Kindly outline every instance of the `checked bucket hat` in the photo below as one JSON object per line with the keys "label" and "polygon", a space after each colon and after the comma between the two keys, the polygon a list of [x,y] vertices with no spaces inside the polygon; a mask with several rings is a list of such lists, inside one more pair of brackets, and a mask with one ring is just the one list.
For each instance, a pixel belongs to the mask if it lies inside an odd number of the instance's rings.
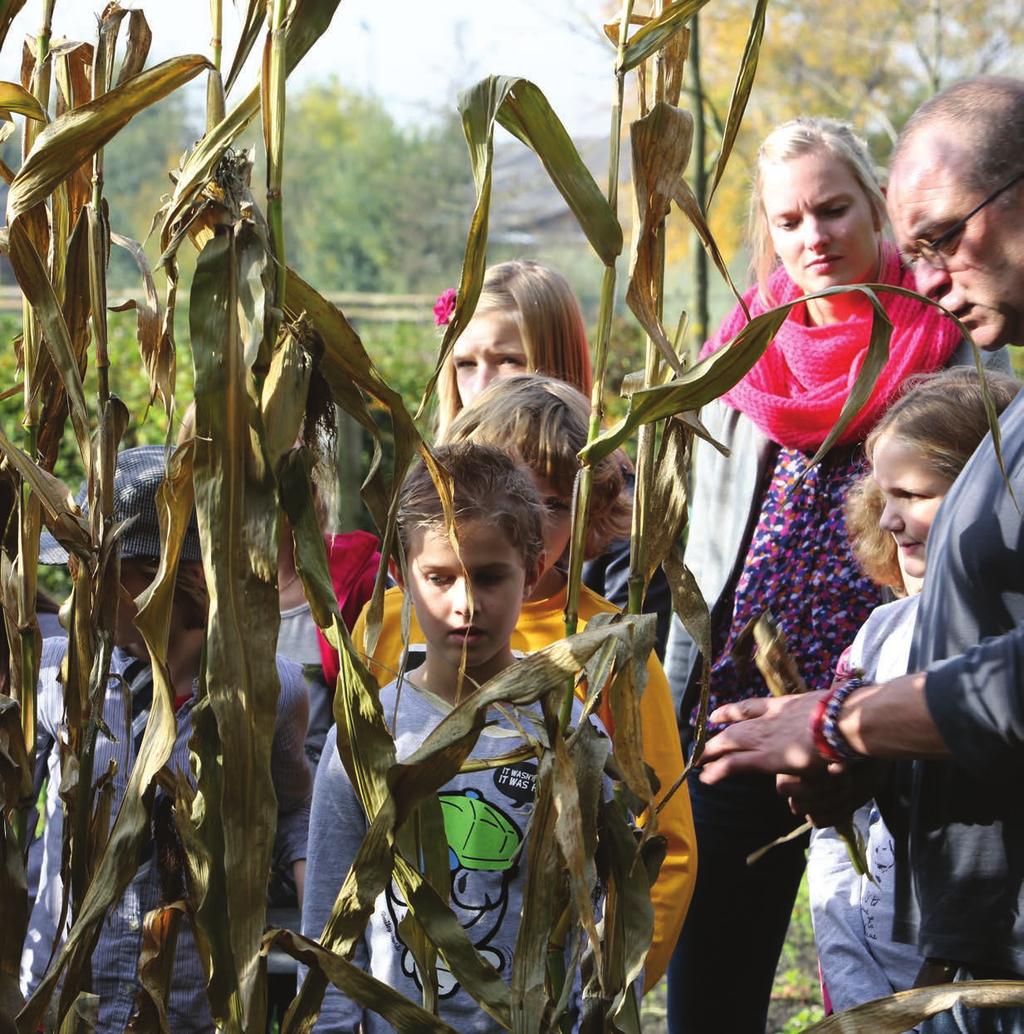
{"label": "checked bucket hat", "polygon": [[[164,481],[168,451],[163,445],[132,447],[119,453],[115,472],[113,518],[115,522],[131,521],[120,537],[120,554],[122,558],[137,557],[160,558],[160,534],[156,503],[156,493]],[[39,563],[47,565],[66,564],[67,552],[47,530],[41,535]],[[182,544],[181,561],[196,562],[201,560],[200,540],[194,508]],[[87,512],[86,489],[84,484],[76,496],[76,503]]]}

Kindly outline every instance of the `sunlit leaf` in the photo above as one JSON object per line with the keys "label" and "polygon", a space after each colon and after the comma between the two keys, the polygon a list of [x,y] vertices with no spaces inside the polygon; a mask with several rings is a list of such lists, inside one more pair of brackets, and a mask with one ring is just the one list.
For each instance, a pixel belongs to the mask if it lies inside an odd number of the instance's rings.
{"label": "sunlit leaf", "polygon": [[874,1034],[899,1034],[914,1027],[926,1018],[950,1009],[958,1003],[967,1008],[992,1008],[1000,1006],[1020,1009],[1024,1004],[1024,981],[997,980],[963,982],[909,990],[832,1015],[806,1029],[804,1034],[857,1034],[869,1030]]}
{"label": "sunlit leaf", "polygon": [[665,8],[661,15],[652,19],[636,32],[629,40],[617,69],[620,74],[630,71],[651,56],[668,42],[674,34],[683,29],[686,24],[709,0],[679,0],[681,1]]}
{"label": "sunlit leaf", "polygon": [[710,207],[715,192],[723,174],[740,128],[756,72],[764,30],[768,0],[756,0],[750,28],[735,83],[720,147],[713,174],[708,189],[706,207]]}
{"label": "sunlit leaf", "polygon": [[28,91],[18,84],[4,81],[0,81],[0,118],[12,122],[12,113],[16,113],[35,120],[45,122],[46,116],[37,99]]}
{"label": "sunlit leaf", "polygon": [[170,59],[136,76],[95,100],[65,113],[41,131],[12,184],[7,198],[7,223],[12,225],[26,212],[49,195],[57,183],[101,148],[139,111],[159,100],[193,78],[209,64],[204,57],[195,55]]}

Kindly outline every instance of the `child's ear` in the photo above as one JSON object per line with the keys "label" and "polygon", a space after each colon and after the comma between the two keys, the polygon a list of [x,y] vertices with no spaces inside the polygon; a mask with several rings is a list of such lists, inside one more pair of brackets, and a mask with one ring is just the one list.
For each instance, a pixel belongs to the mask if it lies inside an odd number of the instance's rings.
{"label": "child's ear", "polygon": [[527,569],[524,585],[523,596],[524,601],[532,595],[537,586],[545,569],[545,554],[541,552],[532,568]]}

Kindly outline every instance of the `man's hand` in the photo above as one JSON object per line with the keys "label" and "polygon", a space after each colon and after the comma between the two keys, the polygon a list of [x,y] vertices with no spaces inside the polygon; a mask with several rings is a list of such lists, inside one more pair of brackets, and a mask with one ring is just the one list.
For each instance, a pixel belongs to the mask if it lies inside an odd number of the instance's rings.
{"label": "man's hand", "polygon": [[792,775],[823,774],[827,763],[817,754],[810,731],[810,718],[825,692],[813,692],[804,694],[781,697],[752,698],[719,707],[709,718],[714,723],[734,723],[708,741],[701,758],[702,769],[700,778],[705,782],[714,783],[731,775],[744,772],[787,773]]}
{"label": "man's hand", "polygon": [[874,796],[878,777],[877,764],[867,761],[847,765],[829,765],[827,771],[800,776],[784,774],[776,777],[777,792],[788,799],[790,810],[796,815],[809,817],[817,828],[821,828],[847,821],[858,807]]}

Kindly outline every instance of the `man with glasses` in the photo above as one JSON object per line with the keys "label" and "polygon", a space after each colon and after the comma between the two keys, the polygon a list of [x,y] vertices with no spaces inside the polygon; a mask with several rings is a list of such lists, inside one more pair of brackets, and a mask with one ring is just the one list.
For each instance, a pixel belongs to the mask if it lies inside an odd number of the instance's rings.
{"label": "man with glasses", "polygon": [[[844,684],[840,691],[784,698],[754,698],[716,710],[712,721],[737,723],[708,742],[702,778],[712,782],[738,772],[776,771],[796,813],[810,813],[821,825],[850,815],[851,806],[874,792],[898,844],[895,939],[919,945],[927,959],[919,984],[984,979],[1024,980],[1024,418],[1024,391],[1000,418],[1002,470],[991,438],[982,443],[948,494],[928,537],[928,563],[908,675],[881,685]],[[887,202],[901,251],[914,268],[918,289],[958,317],[982,349],[1024,342],[1024,80],[985,77],[957,84],[928,101],[909,120],[894,155]],[[958,1006],[923,1022],[921,1032],[1024,1034],[1024,1007],[977,1010]],[[868,756],[896,764],[868,763]]]}

